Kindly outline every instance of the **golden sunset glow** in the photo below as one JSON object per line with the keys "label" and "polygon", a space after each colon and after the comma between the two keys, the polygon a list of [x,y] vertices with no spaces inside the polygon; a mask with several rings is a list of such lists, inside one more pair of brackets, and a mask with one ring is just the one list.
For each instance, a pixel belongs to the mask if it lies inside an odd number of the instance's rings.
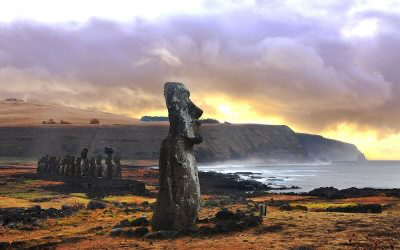
{"label": "golden sunset glow", "polygon": [[189,88],[193,102],[204,110],[203,118],[213,118],[223,122],[286,125],[297,132],[311,133],[355,144],[370,159],[400,159],[400,74],[396,66],[400,55],[399,24],[400,2],[395,0],[313,1],[286,0],[282,1],[266,1],[246,0],[242,1],[204,0],[185,1],[179,0],[165,1],[155,0],[141,1],[115,0],[60,1],[44,0],[0,0],[0,99],[18,98],[28,102],[39,101],[73,107],[96,110],[137,118],[144,116],[167,116],[162,88],[165,81],[182,82]]}

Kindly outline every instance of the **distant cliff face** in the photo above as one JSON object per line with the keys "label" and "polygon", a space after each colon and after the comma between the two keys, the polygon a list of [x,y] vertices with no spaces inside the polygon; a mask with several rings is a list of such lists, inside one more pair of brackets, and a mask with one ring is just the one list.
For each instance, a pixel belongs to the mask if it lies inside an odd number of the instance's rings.
{"label": "distant cliff face", "polygon": [[[360,153],[354,145],[328,139],[318,136],[302,134],[297,134],[286,126],[254,125],[239,125],[218,124],[214,125],[205,125],[200,128],[204,139],[203,143],[194,149],[198,162],[211,162],[231,160],[261,159],[266,161],[289,162],[320,160],[332,161],[351,160],[356,160]],[[161,140],[168,134],[168,125],[154,124],[150,125],[79,127],[68,126],[60,127],[14,127],[0,128],[0,157],[15,158],[25,158],[36,159],[45,154],[73,154],[78,155],[81,149],[85,147],[89,149],[89,155],[93,154],[102,153],[105,146],[110,146],[122,153],[123,159],[136,160],[158,160]]]}
{"label": "distant cliff face", "polygon": [[361,161],[366,160],[363,154],[359,151],[355,145],[335,140],[325,138],[321,136],[317,135],[307,134],[301,133],[297,133],[297,135],[306,152],[308,157],[314,160],[319,161]]}

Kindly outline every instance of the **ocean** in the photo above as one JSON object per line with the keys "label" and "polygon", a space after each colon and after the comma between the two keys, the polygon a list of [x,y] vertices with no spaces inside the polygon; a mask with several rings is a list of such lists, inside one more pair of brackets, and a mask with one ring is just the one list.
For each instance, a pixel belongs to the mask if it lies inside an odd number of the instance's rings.
{"label": "ocean", "polygon": [[307,192],[319,187],[334,187],[340,189],[354,187],[361,188],[365,187],[378,188],[400,188],[400,161],[369,161],[367,162],[340,162],[312,164],[277,164],[255,163],[230,163],[206,165],[199,165],[199,171],[214,171],[224,173],[237,173],[241,178],[246,179],[252,178],[256,180],[275,187],[285,186],[286,187],[297,186],[302,189],[293,189],[275,192]]}

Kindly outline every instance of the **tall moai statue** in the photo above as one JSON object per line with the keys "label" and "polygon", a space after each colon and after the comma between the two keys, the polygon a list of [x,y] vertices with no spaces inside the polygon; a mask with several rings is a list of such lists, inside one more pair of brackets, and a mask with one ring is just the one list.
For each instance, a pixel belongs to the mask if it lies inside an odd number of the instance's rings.
{"label": "tall moai statue", "polygon": [[168,136],[162,142],[159,161],[160,181],[160,186],[155,209],[152,219],[151,224],[153,230],[171,230],[184,231],[190,229],[195,225],[195,221],[200,207],[200,188],[198,176],[198,171],[193,150],[193,146],[202,142],[202,138],[199,132],[200,123],[198,119],[202,116],[203,111],[190,101],[190,93],[183,83],[167,82],[164,87],[164,95],[169,114],[170,127]]}
{"label": "tall moai statue", "polygon": [[121,157],[120,153],[116,153],[113,158],[114,163],[113,168],[113,172],[112,174],[113,178],[117,179],[121,179],[122,178],[121,167],[121,160],[120,162]]}
{"label": "tall moai statue", "polygon": [[88,154],[88,150],[89,149],[85,148],[81,151],[81,161],[82,159],[81,168],[81,176],[85,176],[88,177],[89,175],[89,163]]}
{"label": "tall moai statue", "polygon": [[56,158],[55,156],[50,156],[49,161],[47,172],[47,173],[52,174],[54,173],[55,166],[55,162]]}
{"label": "tall moai statue", "polygon": [[106,155],[105,161],[106,167],[106,172],[104,177],[111,179],[113,176],[113,166],[112,159],[113,149],[108,147],[105,147],[104,152]]}
{"label": "tall moai statue", "polygon": [[89,177],[93,178],[97,177],[96,174],[96,159],[93,155],[90,159],[89,166]]}
{"label": "tall moai statue", "polygon": [[103,177],[103,170],[102,159],[102,155],[100,154],[98,154],[96,158],[96,177]]}
{"label": "tall moai statue", "polygon": [[76,157],[75,162],[74,175],[77,176],[81,176],[82,168],[82,161],[81,157],[77,156],[79,157]]}
{"label": "tall moai statue", "polygon": [[66,165],[67,157],[68,156],[64,155],[61,160],[61,164],[59,172],[60,175],[64,175],[65,171],[64,173]]}
{"label": "tall moai statue", "polygon": [[70,156],[69,161],[68,176],[74,176],[75,174],[75,158],[74,156]]}
{"label": "tall moai statue", "polygon": [[60,174],[61,162],[61,158],[62,160],[61,156],[56,156],[55,163],[55,169],[54,173],[58,175]]}
{"label": "tall moai statue", "polygon": [[69,169],[70,167],[70,155],[66,155],[66,163],[64,169],[64,174],[62,175],[67,176],[68,176],[70,171]]}

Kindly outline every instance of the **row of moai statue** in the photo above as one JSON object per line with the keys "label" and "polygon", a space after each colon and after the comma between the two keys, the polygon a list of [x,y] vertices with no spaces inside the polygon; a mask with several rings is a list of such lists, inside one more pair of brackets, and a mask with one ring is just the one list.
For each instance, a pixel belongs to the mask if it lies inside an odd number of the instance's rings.
{"label": "row of moai statue", "polygon": [[39,159],[37,169],[37,173],[44,173],[67,176],[78,176],[94,178],[100,178],[100,177],[112,179],[118,179],[122,177],[121,170],[120,153],[113,154],[113,149],[106,147],[104,151],[105,155],[105,165],[102,164],[103,156],[101,153],[95,157],[88,158],[88,149],[84,148],[81,152],[81,157],[75,157],[70,155],[60,156],[51,156],[47,155]]}

